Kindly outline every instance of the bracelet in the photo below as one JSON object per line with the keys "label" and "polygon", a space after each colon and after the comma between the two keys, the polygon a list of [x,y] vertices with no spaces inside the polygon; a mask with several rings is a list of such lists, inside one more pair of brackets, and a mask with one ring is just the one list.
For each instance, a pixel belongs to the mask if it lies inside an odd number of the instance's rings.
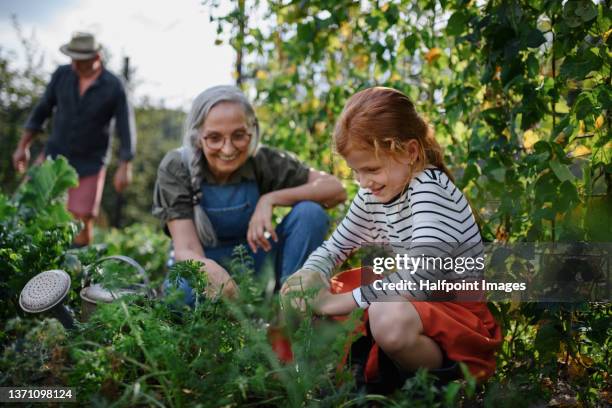
{"label": "bracelet", "polygon": [[370,304],[366,299],[362,300],[362,294],[361,289],[362,288],[358,287],[354,289],[353,288],[352,294],[353,298],[359,307],[359,308],[364,309],[368,308]]}

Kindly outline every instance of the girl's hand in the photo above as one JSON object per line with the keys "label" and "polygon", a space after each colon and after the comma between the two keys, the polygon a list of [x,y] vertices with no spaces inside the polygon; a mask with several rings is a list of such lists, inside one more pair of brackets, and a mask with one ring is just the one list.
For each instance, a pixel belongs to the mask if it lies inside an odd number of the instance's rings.
{"label": "girl's hand", "polygon": [[329,290],[330,285],[326,277],[323,276],[320,272],[307,269],[301,269],[289,276],[281,288],[280,293],[283,297],[294,291],[304,291],[313,287],[324,288],[328,288]]}
{"label": "girl's hand", "polygon": [[305,292],[311,289],[328,290],[330,285],[326,277],[323,276],[320,272],[307,269],[301,269],[289,276],[282,286],[280,292],[282,304],[286,304],[303,313],[306,311],[306,305]]}
{"label": "girl's hand", "polygon": [[271,194],[264,194],[260,198],[250,221],[247,233],[247,240],[251,250],[255,253],[259,247],[263,248],[266,252],[272,248],[268,238],[270,237],[276,242],[279,240],[272,224],[272,215],[274,204]]}
{"label": "girl's hand", "polygon": [[322,289],[315,298],[312,306],[315,313],[324,316],[333,316],[346,315],[358,307],[354,300],[351,292],[339,294],[333,294],[328,290]]}
{"label": "girl's hand", "polygon": [[341,294],[332,294],[327,288],[322,288],[313,299],[307,299],[301,296],[291,297],[288,300],[290,305],[295,309],[303,313],[306,311],[307,303],[311,306],[315,314],[323,316],[333,316],[346,315],[358,307],[350,292]]}

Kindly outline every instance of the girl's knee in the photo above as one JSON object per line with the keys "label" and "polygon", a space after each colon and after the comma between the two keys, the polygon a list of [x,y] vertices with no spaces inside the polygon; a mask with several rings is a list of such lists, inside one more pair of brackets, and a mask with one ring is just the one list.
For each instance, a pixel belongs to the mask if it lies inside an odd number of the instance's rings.
{"label": "girl's knee", "polygon": [[368,311],[369,315],[370,326],[374,339],[385,352],[391,353],[414,346],[422,332],[422,325],[417,310],[408,302],[379,302],[371,304]]}

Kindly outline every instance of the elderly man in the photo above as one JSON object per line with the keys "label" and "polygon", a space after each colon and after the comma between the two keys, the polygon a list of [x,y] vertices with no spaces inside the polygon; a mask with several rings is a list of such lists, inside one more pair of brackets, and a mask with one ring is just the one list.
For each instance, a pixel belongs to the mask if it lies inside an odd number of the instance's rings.
{"label": "elderly man", "polygon": [[72,59],[72,64],[60,66],[53,74],[41,99],[35,107],[25,125],[21,139],[13,155],[13,165],[18,172],[25,172],[30,158],[30,144],[37,134],[41,132],[45,121],[53,115],[53,127],[45,148],[45,156],[64,155],[79,174],[79,185],[69,191],[68,210],[84,223],[84,228],[75,239],[75,246],[89,245],[93,237],[93,221],[99,210],[108,158],[112,118],[114,118],[117,132],[121,144],[119,153],[120,163],[114,178],[115,189],[119,192],[123,191],[131,181],[131,161],[134,157],[136,136],[133,116],[122,81],[103,66],[100,53],[101,47],[92,34],[79,32],[73,34],[69,43],[60,47],[60,51]]}

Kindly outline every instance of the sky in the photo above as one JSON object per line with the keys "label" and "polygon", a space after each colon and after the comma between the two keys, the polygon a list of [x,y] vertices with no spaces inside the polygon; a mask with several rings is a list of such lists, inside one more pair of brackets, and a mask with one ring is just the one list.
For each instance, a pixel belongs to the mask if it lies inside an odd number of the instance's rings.
{"label": "sky", "polygon": [[11,21],[11,14],[16,15],[26,37],[33,36],[44,58],[44,70],[49,76],[58,65],[69,63],[70,59],[59,51],[59,47],[68,42],[73,31],[91,31],[109,52],[110,56],[107,67],[116,73],[120,73],[123,56],[129,56],[131,65],[135,70],[135,87],[134,100],[139,101],[146,96],[155,103],[163,102],[165,107],[187,109],[195,96],[210,86],[233,83],[232,74],[235,54],[228,44],[215,45],[216,33],[216,23],[209,22],[209,5],[203,5],[201,0],[0,0],[0,46],[4,51],[11,50],[16,52],[16,58],[11,61],[18,66],[24,63],[23,49]]}

